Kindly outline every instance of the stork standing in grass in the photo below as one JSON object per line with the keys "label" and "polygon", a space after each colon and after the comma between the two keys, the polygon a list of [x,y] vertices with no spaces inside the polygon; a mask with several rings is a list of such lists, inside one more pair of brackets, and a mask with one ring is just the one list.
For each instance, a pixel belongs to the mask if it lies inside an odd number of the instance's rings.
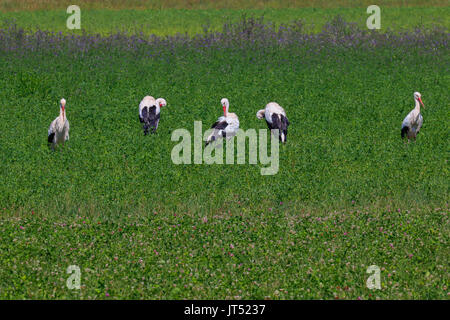
{"label": "stork standing in grass", "polygon": [[408,141],[412,139],[415,141],[417,134],[420,130],[423,123],[423,118],[420,112],[420,104],[425,108],[423,103],[421,99],[421,95],[419,92],[415,92],[414,95],[415,104],[415,108],[405,117],[402,123],[401,136],[402,138],[407,137]]}
{"label": "stork standing in grass", "polygon": [[150,128],[152,128],[152,133],[155,133],[158,127],[159,122],[160,118],[160,112],[161,108],[166,106],[167,104],[166,100],[162,98],[155,99],[151,96],[145,96],[139,105],[139,119],[142,124],[143,122],[144,135],[148,134]]}
{"label": "stork standing in grass", "polygon": [[222,106],[224,115],[218,118],[218,119],[210,128],[215,130],[211,133],[208,137],[205,144],[205,148],[209,144],[221,138],[231,138],[236,134],[239,129],[239,123],[238,116],[234,113],[228,112],[229,108],[229,102],[227,98],[223,98],[221,101]]}
{"label": "stork standing in grass", "polygon": [[274,129],[278,130],[279,134],[279,138],[281,142],[285,143],[287,136],[287,129],[289,125],[289,122],[286,116],[286,112],[277,102],[271,102],[266,105],[264,109],[259,110],[256,115],[259,120],[265,118],[267,124],[270,130]]}
{"label": "stork standing in grass", "polygon": [[64,145],[65,141],[69,140],[69,122],[67,119],[65,112],[66,101],[63,97],[60,101],[60,115],[56,119],[52,121],[48,130],[48,143],[54,151],[56,145],[60,143]]}

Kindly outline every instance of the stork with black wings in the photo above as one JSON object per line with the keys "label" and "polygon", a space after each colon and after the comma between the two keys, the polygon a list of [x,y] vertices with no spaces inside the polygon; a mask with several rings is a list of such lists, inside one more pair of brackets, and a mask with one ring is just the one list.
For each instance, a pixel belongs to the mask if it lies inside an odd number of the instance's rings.
{"label": "stork with black wings", "polygon": [[153,133],[155,133],[158,127],[159,122],[160,118],[160,112],[161,108],[167,105],[166,100],[162,98],[155,99],[151,96],[145,96],[139,105],[139,120],[143,125],[144,135],[147,135],[151,127]]}
{"label": "stork with black wings", "polygon": [[228,99],[224,98],[220,101],[222,106],[224,115],[218,118],[218,120],[212,125],[211,129],[214,129],[212,133],[208,137],[205,144],[205,148],[209,144],[221,138],[231,138],[236,134],[239,129],[239,121],[237,115],[233,113],[228,112],[229,108],[229,103]]}
{"label": "stork with black wings", "polygon": [[274,129],[278,131],[279,138],[282,143],[285,143],[287,138],[287,130],[290,123],[289,122],[286,116],[286,112],[277,102],[271,102],[266,105],[264,109],[259,110],[256,115],[259,120],[265,118],[267,125],[270,130]]}

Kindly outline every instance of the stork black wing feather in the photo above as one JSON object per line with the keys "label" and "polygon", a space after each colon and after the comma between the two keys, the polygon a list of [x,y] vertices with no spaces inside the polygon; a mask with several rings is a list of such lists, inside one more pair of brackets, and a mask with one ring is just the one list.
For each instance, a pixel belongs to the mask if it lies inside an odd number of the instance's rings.
{"label": "stork black wing feather", "polygon": [[225,121],[217,121],[210,127],[218,130],[221,130],[225,129],[228,125],[229,124]]}
{"label": "stork black wing feather", "polygon": [[281,128],[280,128],[282,131],[284,135],[284,136],[286,140],[287,134],[287,128],[289,124],[288,118],[283,115],[280,115],[281,119]]}
{"label": "stork black wing feather", "polygon": [[142,116],[142,122],[144,123],[143,127],[144,131],[144,135],[147,135],[150,126],[149,119],[149,114],[148,107],[144,107],[141,112]]}
{"label": "stork black wing feather", "polygon": [[273,113],[271,119],[272,117],[272,125],[273,129],[281,129],[281,127],[282,125],[279,117],[278,114]]}
{"label": "stork black wing feather", "polygon": [[159,118],[159,112],[157,115],[156,110],[156,106],[151,106],[149,109],[149,114],[148,116],[150,121],[152,121],[158,118]]}
{"label": "stork black wing feather", "polygon": [[48,137],[48,142],[49,144],[54,142],[55,133],[53,132],[49,134]]}
{"label": "stork black wing feather", "polygon": [[153,111],[152,109],[153,107],[152,107],[150,113],[149,125],[153,128],[152,131],[152,133],[155,133],[159,123],[160,117],[160,113],[158,113],[156,114],[156,107],[154,107],[155,109]]}

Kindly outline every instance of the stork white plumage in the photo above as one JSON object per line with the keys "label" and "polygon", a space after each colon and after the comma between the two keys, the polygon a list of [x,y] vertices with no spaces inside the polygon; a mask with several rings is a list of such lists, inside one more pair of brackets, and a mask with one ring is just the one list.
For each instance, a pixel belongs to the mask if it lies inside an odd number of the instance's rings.
{"label": "stork white plumage", "polygon": [[281,142],[285,143],[287,138],[287,129],[290,124],[286,116],[286,112],[277,102],[271,102],[266,105],[264,109],[259,110],[256,115],[259,120],[265,118],[267,124],[270,130],[274,129],[278,130],[279,138]]}
{"label": "stork white plumage", "polygon": [[61,143],[64,145],[65,141],[69,140],[69,132],[70,126],[65,113],[66,101],[63,97],[60,101],[60,115],[56,119],[52,121],[48,130],[48,144],[52,147],[53,151],[57,145]]}
{"label": "stork white plumage", "polygon": [[406,136],[409,142],[411,139],[415,141],[416,137],[422,126],[423,122],[423,118],[420,112],[420,103],[425,109],[425,107],[421,99],[421,95],[419,92],[415,92],[414,95],[415,104],[415,108],[405,117],[402,123],[401,136],[403,138]]}
{"label": "stork white plumage", "polygon": [[228,112],[229,108],[229,102],[227,98],[221,99],[221,103],[223,110],[224,115],[218,118],[218,119],[210,128],[215,130],[208,136],[205,145],[206,146],[212,142],[217,140],[220,138],[231,138],[236,134],[239,129],[239,123],[238,116],[234,113]]}
{"label": "stork white plumage", "polygon": [[152,96],[145,96],[139,105],[139,119],[142,124],[143,122],[144,135],[147,135],[150,128],[152,128],[152,133],[155,133],[159,123],[160,117],[160,112],[161,108],[166,106],[168,104],[164,98],[159,98],[155,100]]}

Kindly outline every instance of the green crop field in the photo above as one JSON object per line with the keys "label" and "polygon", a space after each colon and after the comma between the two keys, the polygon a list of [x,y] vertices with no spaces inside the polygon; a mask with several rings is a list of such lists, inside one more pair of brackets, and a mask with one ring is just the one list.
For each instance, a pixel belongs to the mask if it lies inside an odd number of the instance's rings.
{"label": "green crop field", "polygon": [[[81,19],[86,32],[65,32],[66,11],[9,11],[0,14],[4,18],[16,18],[16,26],[6,21],[0,29],[0,237],[0,299],[417,299],[448,299],[449,231],[448,209],[449,103],[449,60],[447,7],[414,8],[387,9],[386,20],[394,28],[408,31],[404,34],[364,31],[367,14],[356,9],[264,8],[249,12],[257,16],[264,12],[265,20],[240,20],[244,11],[202,8],[193,12],[178,8],[149,11],[90,8]],[[230,100],[230,111],[238,114],[241,129],[267,129],[266,122],[256,119],[256,112],[272,100],[284,107],[290,122],[286,144],[279,146],[279,171],[274,175],[261,175],[262,164],[219,164],[174,164],[170,155],[178,142],[171,139],[176,128],[194,132],[194,121],[202,121],[204,132],[223,112],[219,101],[225,96]],[[145,95],[165,98],[169,104],[162,109],[158,132],[145,137],[138,119],[138,104]],[[63,96],[67,101],[67,117],[70,122],[70,141],[53,152],[47,146],[47,128],[59,112],[58,102]],[[399,138],[402,120],[414,106],[413,92],[422,92],[424,124],[415,142],[406,143]],[[67,289],[67,269],[71,264],[81,267],[81,290]],[[365,286],[371,264],[381,267],[381,290],[370,290]],[[156,37],[147,34],[169,35],[185,30],[190,36]],[[415,14],[412,21],[406,21],[410,12],[424,12],[424,20]],[[138,36],[113,33],[118,30],[144,33]],[[63,34],[34,33],[38,27]],[[291,21],[306,18],[305,29]],[[212,26],[207,34],[200,34],[202,24]],[[159,20],[154,27],[146,14]],[[349,25],[335,14],[357,25]],[[281,22],[288,31],[277,29]],[[89,35],[98,32],[111,37]],[[321,28],[310,30],[311,23]]]}

